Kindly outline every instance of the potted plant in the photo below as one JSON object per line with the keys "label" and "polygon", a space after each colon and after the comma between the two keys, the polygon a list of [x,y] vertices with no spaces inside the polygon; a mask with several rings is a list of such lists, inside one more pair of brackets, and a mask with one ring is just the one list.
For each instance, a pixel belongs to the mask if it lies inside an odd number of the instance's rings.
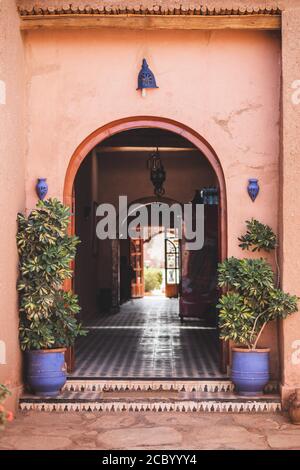
{"label": "potted plant", "polygon": [[[271,266],[265,259],[240,259],[232,257],[219,264],[218,269],[218,285],[224,290],[217,306],[219,310],[219,319],[220,337],[225,340],[231,340],[237,347],[232,348],[232,380],[238,393],[244,395],[255,395],[263,393],[263,389],[269,380],[269,348],[258,348],[258,343],[267,324],[272,321],[282,319],[297,311],[297,297],[284,292],[279,288],[274,280],[275,276]],[[271,228],[253,219],[247,222],[247,233],[239,239],[241,248],[254,251],[270,251],[277,248],[277,242],[276,237]]]}
{"label": "potted plant", "polygon": [[17,243],[19,255],[19,268],[20,272],[18,283],[20,311],[20,319],[19,332],[21,347],[25,354],[26,383],[32,391],[41,396],[56,396],[66,381],[66,372],[64,355],[66,348],[73,345],[77,336],[86,333],[76,318],[80,309],[76,295],[63,289],[63,284],[65,280],[72,277],[71,263],[75,256],[78,237],[68,235],[68,230],[70,211],[58,199],[50,199],[45,201],[39,201],[36,209],[32,211],[28,217],[18,214],[18,224]]}

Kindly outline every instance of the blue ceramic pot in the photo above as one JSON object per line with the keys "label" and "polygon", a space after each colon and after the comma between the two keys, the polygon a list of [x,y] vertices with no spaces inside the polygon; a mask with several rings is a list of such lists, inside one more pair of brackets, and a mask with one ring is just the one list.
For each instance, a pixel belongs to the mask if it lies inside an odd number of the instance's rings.
{"label": "blue ceramic pot", "polygon": [[44,397],[45,396],[53,397],[58,395],[66,380],[65,355],[65,349],[55,349],[51,350],[44,350],[26,351],[26,383],[34,394]]}
{"label": "blue ceramic pot", "polygon": [[260,187],[259,189],[258,179],[255,179],[253,178],[248,180],[248,188],[247,186],[248,193],[252,201],[253,202],[254,202],[259,192]]}
{"label": "blue ceramic pot", "polygon": [[269,349],[264,349],[252,350],[233,348],[232,364],[232,368],[231,372],[232,380],[235,386],[235,389],[238,394],[248,396],[259,395],[263,394],[263,390],[269,380]]}

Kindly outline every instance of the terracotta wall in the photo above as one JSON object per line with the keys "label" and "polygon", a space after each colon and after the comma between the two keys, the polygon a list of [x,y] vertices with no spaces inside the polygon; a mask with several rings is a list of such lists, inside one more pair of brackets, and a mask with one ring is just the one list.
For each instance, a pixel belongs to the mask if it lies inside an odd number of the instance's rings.
{"label": "terracotta wall", "polygon": [[[282,103],[282,147],[281,170],[281,209],[280,213],[281,229],[281,251],[282,283],[284,289],[300,297],[300,285],[299,281],[300,261],[299,235],[300,231],[300,191],[299,187],[300,175],[300,161],[299,157],[300,141],[300,131],[299,127],[300,117],[300,71],[299,67],[300,29],[300,4],[296,10],[284,12],[282,26],[282,52],[283,56],[282,73],[283,96]],[[283,392],[283,398],[287,397],[291,391],[300,386],[300,312],[285,320],[281,326],[281,361],[284,365],[282,380]]]}
{"label": "terracotta wall", "polygon": [[24,210],[25,202],[24,136],[24,106],[24,69],[23,46],[19,31],[19,20],[13,1],[0,1],[0,80],[2,81],[0,103],[0,139],[1,145],[0,186],[0,212],[2,216],[0,227],[0,361],[0,383],[6,383],[13,394],[7,406],[15,406],[20,384],[20,357],[18,339],[18,320],[16,286],[17,272],[17,254],[15,238],[16,230],[16,212]]}
{"label": "terracotta wall", "polygon": [[[139,115],[159,116],[176,120],[195,130],[207,140],[217,153],[223,168],[227,187],[228,209],[228,255],[244,256],[237,244],[237,238],[244,229],[244,221],[253,216],[278,230],[278,183],[280,104],[280,34],[275,32],[223,31],[198,32],[184,31],[108,31],[82,30],[78,31],[41,31],[26,33],[26,52],[28,87],[28,113],[27,170],[26,191],[28,209],[35,204],[34,182],[37,177],[48,177],[49,193],[62,198],[65,174],[68,163],[77,146],[94,130],[116,119]],[[159,89],[150,91],[144,100],[136,89],[137,76],[143,57],[146,57],[156,77]],[[272,370],[279,369],[275,359],[277,342],[275,326],[271,325],[261,342],[272,345]],[[246,193],[247,179],[258,177],[261,189],[257,201],[253,204]]]}
{"label": "terracotta wall", "polygon": [[[229,254],[239,254],[235,238],[240,234],[245,219],[253,215],[277,228],[277,208],[274,202],[278,196],[279,110],[280,84],[280,36],[274,32],[197,32],[71,31],[67,32],[55,31],[49,33],[42,31],[26,33],[26,49],[28,88],[28,177],[26,182],[27,206],[32,207],[36,200],[34,185],[36,177],[43,176],[48,178],[50,195],[62,196],[66,168],[73,152],[83,139],[98,127],[116,119],[136,115],[152,115],[175,119],[197,131],[211,144],[218,155],[222,164],[227,184],[229,228]],[[144,100],[136,90],[136,81],[141,62],[145,55],[155,75],[160,88],[149,92]],[[260,178],[261,194],[254,205],[246,193],[247,180],[250,176]]]}

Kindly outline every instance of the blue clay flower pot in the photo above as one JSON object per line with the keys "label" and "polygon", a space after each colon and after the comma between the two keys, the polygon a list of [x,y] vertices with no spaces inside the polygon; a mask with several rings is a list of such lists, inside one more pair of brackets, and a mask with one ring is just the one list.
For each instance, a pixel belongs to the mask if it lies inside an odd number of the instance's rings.
{"label": "blue clay flower pot", "polygon": [[38,196],[40,200],[43,200],[46,196],[48,192],[48,185],[46,179],[47,178],[39,178],[37,183],[36,186],[36,191]]}
{"label": "blue clay flower pot", "polygon": [[42,397],[53,397],[59,394],[66,381],[65,354],[65,348],[60,349],[26,351],[26,382],[32,392]]}
{"label": "blue clay flower pot", "polygon": [[231,375],[233,384],[234,383],[236,392],[240,395],[250,396],[259,395],[263,393],[264,388],[267,384],[270,376],[269,371],[269,349],[261,349],[253,350],[233,348],[232,364]]}
{"label": "blue clay flower pot", "polygon": [[253,202],[254,202],[259,192],[260,187],[259,189],[258,179],[255,179],[253,178],[248,180],[248,188],[247,186],[248,193],[252,201]]}

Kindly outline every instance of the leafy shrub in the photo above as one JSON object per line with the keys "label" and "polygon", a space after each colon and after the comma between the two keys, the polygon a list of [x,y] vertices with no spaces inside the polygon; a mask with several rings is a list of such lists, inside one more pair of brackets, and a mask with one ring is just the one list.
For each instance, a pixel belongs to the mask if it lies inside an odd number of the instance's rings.
{"label": "leafy shrub", "polygon": [[242,249],[251,250],[252,252],[264,250],[268,252],[275,249],[277,246],[277,238],[272,229],[267,225],[265,225],[255,219],[251,219],[246,221],[246,225],[247,229],[246,234],[237,239],[241,242],[239,245]]}
{"label": "leafy shrub", "polygon": [[[275,286],[273,269],[265,259],[240,259],[232,257],[219,264],[218,269],[218,285],[222,288],[224,293],[220,298],[217,307],[219,311],[219,317],[220,337],[225,340],[231,340],[250,349],[255,349],[259,339],[267,323],[273,320],[282,319],[297,311],[297,297],[284,292]],[[248,233],[239,239],[244,241],[240,246],[244,249],[249,249],[253,244],[257,251],[262,249],[269,251],[275,248],[277,243],[271,228],[255,221],[250,226],[247,220]],[[262,232],[267,237],[261,237]]]}
{"label": "leafy shrub", "polygon": [[10,393],[9,391],[4,385],[0,384],[0,429],[4,427],[5,423],[13,420],[13,413],[10,411],[5,410],[4,406],[1,404],[6,398]]}
{"label": "leafy shrub", "polygon": [[146,268],[144,273],[145,289],[146,292],[150,292],[161,287],[162,279],[162,273],[160,269],[156,268]]}
{"label": "leafy shrub", "polygon": [[80,310],[77,297],[71,292],[66,292],[63,288],[63,282],[72,277],[71,261],[75,258],[76,247],[79,242],[78,237],[68,235],[69,218],[70,214],[69,209],[56,199],[50,199],[46,201],[39,201],[36,209],[32,211],[28,217],[18,214],[18,224],[17,243],[19,255],[19,269],[20,273],[18,284],[20,309],[20,340],[22,350],[50,349],[60,347],[67,347],[73,345],[75,340],[78,335],[86,334],[77,320],[76,316]]}

